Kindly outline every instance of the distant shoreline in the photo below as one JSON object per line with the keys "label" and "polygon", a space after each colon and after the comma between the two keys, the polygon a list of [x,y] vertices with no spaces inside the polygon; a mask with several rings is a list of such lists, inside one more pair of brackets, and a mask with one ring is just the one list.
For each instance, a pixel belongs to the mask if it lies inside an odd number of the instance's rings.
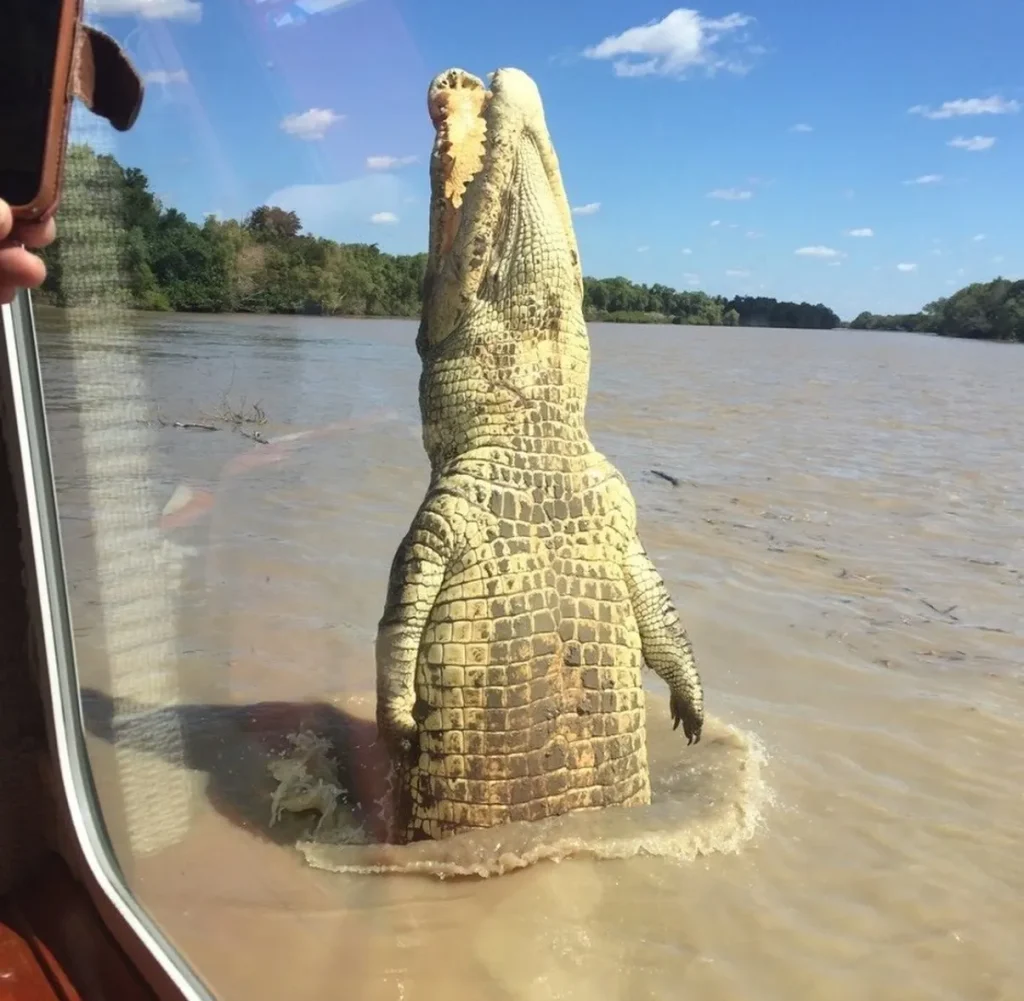
{"label": "distant shoreline", "polygon": [[[79,295],[122,302],[142,311],[197,315],[326,316],[350,319],[415,319],[420,313],[428,254],[389,254],[374,244],[348,244],[305,233],[297,213],[266,205],[256,207],[241,220],[207,217],[201,226],[156,198],[144,173],[77,143],[68,148],[65,183],[69,203],[78,197],[91,204],[100,190],[109,201],[117,261],[107,289],[79,286],[77,281],[65,282],[65,262],[72,266],[96,251],[72,226],[41,252],[48,272],[38,300],[57,307],[80,301]],[[975,339],[1024,342],[1024,282],[999,278],[987,283],[973,283],[910,314],[880,315],[864,311],[847,324],[825,304],[779,300],[768,296],[724,296],[696,290],[681,291],[660,283],[642,284],[621,276],[601,278],[582,276],[582,303],[587,322],[749,327],[783,329],[882,329]],[[67,276],[77,275],[77,267],[69,267]]]}
{"label": "distant shoreline", "polygon": [[[129,312],[150,316],[243,317],[298,317],[312,319],[387,321],[399,320],[418,321],[420,314],[380,314],[293,312],[277,311],[259,312],[243,310],[221,310],[213,311],[193,310],[149,309],[135,305],[126,307]],[[590,315],[585,317],[586,323],[606,323],[626,325],[734,327],[757,329],[846,329],[849,324],[842,323],[832,328],[806,328],[790,327],[779,324],[740,323],[732,324],[697,322],[662,314],[639,314],[631,312],[619,312],[596,316]],[[68,310],[69,306],[55,301],[45,290],[37,290],[33,292],[33,305],[59,310]]]}
{"label": "distant shoreline", "polygon": [[[126,307],[127,312],[148,316],[214,318],[246,318],[297,317],[305,319],[360,321],[419,321],[419,315],[407,315],[325,314],[286,312],[167,310],[146,309],[135,306]],[[721,324],[681,322],[669,316],[649,314],[649,319],[636,319],[635,314],[626,313],[595,317],[585,317],[588,324],[603,323],[623,325],[652,326],[682,326],[729,327],[736,329],[820,330],[824,328],[801,328],[770,324]],[[33,294],[33,306],[60,311],[66,311],[71,307],[55,303],[44,291],[36,290]],[[917,330],[906,330],[894,327],[859,328],[882,333],[910,333],[934,337],[944,336],[933,331]],[[850,323],[844,322],[830,329],[848,331],[853,330]]]}

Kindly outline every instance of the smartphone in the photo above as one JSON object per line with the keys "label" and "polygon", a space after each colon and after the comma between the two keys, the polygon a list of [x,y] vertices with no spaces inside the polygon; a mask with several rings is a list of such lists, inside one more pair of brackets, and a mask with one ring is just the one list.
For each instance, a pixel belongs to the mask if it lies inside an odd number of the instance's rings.
{"label": "smartphone", "polygon": [[3,40],[0,44],[0,197],[10,205],[15,219],[42,221],[54,213],[59,199],[73,93],[69,85],[82,0],[0,0],[0,18]]}

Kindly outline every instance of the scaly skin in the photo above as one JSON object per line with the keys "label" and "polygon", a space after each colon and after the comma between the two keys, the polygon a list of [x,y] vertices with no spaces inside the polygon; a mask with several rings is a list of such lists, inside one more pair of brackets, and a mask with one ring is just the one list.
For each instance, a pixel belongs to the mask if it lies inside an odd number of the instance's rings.
{"label": "scaly skin", "polygon": [[635,503],[623,477],[592,445],[583,424],[590,364],[580,264],[569,208],[536,85],[523,72],[507,68],[494,74],[490,93],[477,78],[455,68],[434,78],[427,100],[437,131],[431,166],[432,195],[429,256],[417,348],[424,364],[419,388],[424,441],[432,469],[430,487],[394,559],[376,646],[379,735],[391,745],[396,781],[395,842],[443,838],[462,831],[592,808],[646,804],[650,799],[641,667],[644,661],[669,685],[672,718],[692,743],[700,739],[704,698],[690,644],[665,587],[637,536]]}

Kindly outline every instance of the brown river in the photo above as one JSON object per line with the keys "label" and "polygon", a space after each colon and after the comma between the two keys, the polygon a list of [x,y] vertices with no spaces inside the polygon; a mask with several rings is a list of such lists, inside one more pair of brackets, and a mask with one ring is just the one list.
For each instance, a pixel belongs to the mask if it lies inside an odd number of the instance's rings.
{"label": "brown river", "polygon": [[[648,729],[654,801],[649,808],[589,814],[399,850],[375,845],[372,804],[382,795],[383,768],[372,738],[373,641],[391,558],[422,496],[429,471],[419,438],[413,322],[132,315],[130,329],[71,348],[63,313],[40,308],[37,319],[77,660],[99,803],[132,892],[217,996],[230,1001],[535,1001],[717,1001],[1018,1001],[1024,994],[1024,622],[1024,349],[895,333],[592,325],[591,437],[632,483],[643,537],[686,622],[702,669],[709,720],[696,748],[671,729],[663,683],[648,677]],[[277,780],[289,773],[289,734],[322,736],[338,761],[327,785],[341,793],[335,827],[314,831],[316,813],[272,817]],[[141,374],[130,419],[141,448],[133,460],[84,430],[121,388],[101,385],[103,352],[132,358]],[[113,482],[132,483],[144,518],[131,531],[114,517]],[[128,618],[140,587],[163,613]],[[117,591],[117,574],[132,571],[135,591]],[[146,539],[158,539],[160,556],[145,564]]]}

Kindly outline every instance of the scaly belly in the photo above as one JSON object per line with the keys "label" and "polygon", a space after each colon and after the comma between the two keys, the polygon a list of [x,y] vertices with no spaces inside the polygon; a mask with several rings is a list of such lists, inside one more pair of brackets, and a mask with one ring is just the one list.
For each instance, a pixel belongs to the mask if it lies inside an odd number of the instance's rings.
{"label": "scaly belly", "polygon": [[563,556],[546,562],[537,554],[514,560],[503,573],[463,573],[442,590],[424,634],[416,678],[418,745],[403,785],[404,809],[399,812],[406,839],[439,838],[464,830],[519,820],[534,820],[582,809],[643,804],[650,801],[640,641],[623,579],[614,561],[574,558],[563,550]]}

